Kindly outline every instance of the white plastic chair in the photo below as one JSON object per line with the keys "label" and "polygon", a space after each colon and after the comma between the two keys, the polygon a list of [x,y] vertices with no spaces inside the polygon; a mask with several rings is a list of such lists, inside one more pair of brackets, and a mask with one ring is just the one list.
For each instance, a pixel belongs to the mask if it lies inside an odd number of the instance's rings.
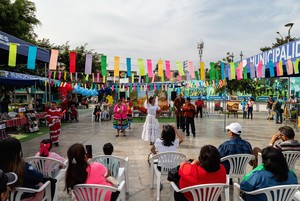
{"label": "white plastic chair", "polygon": [[176,192],[183,193],[189,192],[191,193],[193,197],[193,201],[217,201],[219,198],[224,188],[228,188],[228,185],[221,183],[215,183],[199,185],[192,186],[180,189],[177,186],[174,182],[170,182],[172,188],[170,196],[171,197],[171,201],[174,201],[174,195],[173,197],[174,191],[175,190]]}
{"label": "white plastic chair", "polygon": [[24,159],[24,160],[33,166],[36,170],[40,172],[45,176],[47,176],[53,178],[57,180],[55,192],[53,199],[53,201],[55,201],[57,200],[58,192],[58,184],[60,180],[61,179],[65,176],[66,168],[59,169],[61,168],[59,167],[65,167],[65,163],[58,160],[47,157],[43,157],[36,156],[32,157],[29,157]]}
{"label": "white plastic chair", "polygon": [[[150,188],[153,188],[154,178],[154,172],[156,173],[157,179],[157,200],[160,200],[160,186],[161,176],[163,175],[167,175],[170,169],[177,167],[182,162],[186,159],[186,156],[184,154],[177,152],[163,152],[155,155],[151,158],[150,157],[151,170],[151,174],[150,179],[151,183],[150,184]],[[158,164],[161,168],[161,170],[158,169]]]}
{"label": "white plastic chair", "polygon": [[113,192],[120,191],[120,193],[117,199],[117,201],[125,201],[126,198],[124,186],[125,185],[125,181],[122,181],[117,188],[109,186],[93,184],[81,184],[75,185],[73,189],[73,194],[74,192],[77,201],[104,201],[106,196],[107,192]]}
{"label": "white plastic chair", "polygon": [[116,178],[119,181],[117,182],[122,182],[120,181],[125,180],[126,184],[126,191],[128,194],[129,190],[129,185],[128,166],[128,161],[129,161],[128,157],[124,158],[116,156],[110,155],[97,155],[99,156],[94,156],[91,160],[91,161],[96,162],[98,162],[104,165],[110,172],[112,177]]}
{"label": "white plastic chair", "polygon": [[[286,159],[288,166],[290,170],[294,170],[295,169],[295,165],[297,161],[300,157],[300,151],[282,151],[283,154]],[[258,165],[262,163],[262,156],[261,152],[258,152]]]}
{"label": "white plastic chair", "polygon": [[19,187],[15,188],[15,190],[10,193],[10,201],[21,201],[21,197],[23,193],[38,193],[44,190],[45,190],[45,193],[43,199],[40,201],[51,201],[51,186],[50,181],[48,181],[42,185],[39,189],[34,189],[22,187]]}
{"label": "white plastic chair", "polygon": [[[249,162],[250,161],[255,159],[255,156],[251,154],[234,154],[236,155],[231,155],[221,158],[221,162],[229,161],[230,167],[229,174],[226,175],[227,179],[227,185],[229,185],[230,179],[237,179],[239,184],[240,182],[240,181],[244,176],[246,173],[246,169]],[[225,191],[225,195],[226,201],[229,201],[230,199],[230,188],[226,188]]]}
{"label": "white plastic chair", "polygon": [[[264,188],[258,190],[250,191],[252,192],[242,191],[244,192],[248,195],[252,195],[265,194],[267,199],[266,201],[292,201],[294,198],[295,193],[296,193],[300,186],[300,185],[278,185],[280,186],[276,186]],[[233,193],[234,199],[232,200],[237,201],[244,201],[244,199],[240,197],[240,185],[236,183],[234,183],[234,195]]]}

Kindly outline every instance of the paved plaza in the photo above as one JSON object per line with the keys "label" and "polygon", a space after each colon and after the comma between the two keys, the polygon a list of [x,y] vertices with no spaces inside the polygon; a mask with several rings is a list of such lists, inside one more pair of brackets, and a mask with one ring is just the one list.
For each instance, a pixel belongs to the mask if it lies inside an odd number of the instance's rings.
{"label": "paved plaza", "polygon": [[[81,112],[79,123],[72,123],[63,127],[61,133],[59,147],[53,147],[53,151],[65,157],[68,149],[72,144],[77,142],[93,146],[93,156],[103,154],[102,148],[105,143],[110,142],[114,145],[114,155],[125,157],[129,156],[129,194],[127,194],[127,200],[134,201],[152,201],[156,200],[156,183],[153,189],[150,189],[150,168],[147,161],[147,156],[150,152],[150,148],[149,143],[141,140],[141,136],[143,124],[133,122],[130,130],[127,130],[126,137],[121,137],[115,138],[116,130],[112,128],[112,121],[98,122],[92,121],[92,109],[87,109]],[[202,118],[195,118],[196,130],[196,137],[194,138],[191,136],[187,137],[180,131],[184,135],[184,140],[177,151],[184,153],[188,159],[193,159],[197,158],[201,147],[204,145],[211,144],[217,147],[223,142],[228,139],[228,134],[224,130],[224,115],[213,115]],[[267,112],[261,112],[259,113],[254,113],[254,119],[246,119],[230,117],[226,119],[226,125],[233,122],[239,122],[242,126],[243,132],[241,136],[244,139],[249,141],[253,146],[263,147],[267,146],[271,137],[278,129],[282,125],[278,125],[273,121],[266,120],[267,116]],[[23,143],[22,144],[25,157],[34,156],[39,149],[39,144],[42,139],[47,138],[47,134]],[[161,201],[170,200],[170,188],[166,179],[167,178],[163,178],[164,189],[161,192]],[[69,197],[64,189],[64,182],[59,182],[59,200],[69,200]],[[296,164],[296,174],[300,179],[300,165]],[[300,140],[300,133],[296,131],[296,139]]]}

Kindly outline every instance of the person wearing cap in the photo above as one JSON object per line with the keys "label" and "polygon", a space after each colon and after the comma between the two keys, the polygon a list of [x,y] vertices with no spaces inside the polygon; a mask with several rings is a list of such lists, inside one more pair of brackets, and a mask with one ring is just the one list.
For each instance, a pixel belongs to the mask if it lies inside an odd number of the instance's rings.
{"label": "person wearing cap", "polygon": [[[186,102],[183,106],[182,109],[184,113],[185,121],[186,132],[186,136],[190,136],[189,125],[191,125],[191,130],[194,138],[196,133],[195,131],[195,127],[194,118],[196,114],[196,109],[195,107],[191,102],[190,96],[186,98]],[[184,132],[184,129],[183,130]]]}
{"label": "person wearing cap", "polygon": [[9,185],[14,184],[17,180],[18,178],[16,174],[12,172],[6,173],[5,174],[1,168],[0,171],[0,201],[6,201],[9,197],[9,193],[10,189]]}
{"label": "person wearing cap", "polygon": [[[252,148],[251,144],[247,141],[242,139],[241,137],[242,129],[241,125],[238,123],[231,123],[230,125],[226,126],[227,131],[230,138],[230,140],[226,141],[219,146],[218,149],[219,152],[222,158],[223,157],[230,155],[241,154],[252,154]],[[225,166],[225,167],[228,174],[230,167],[228,161],[227,161],[222,164]]]}

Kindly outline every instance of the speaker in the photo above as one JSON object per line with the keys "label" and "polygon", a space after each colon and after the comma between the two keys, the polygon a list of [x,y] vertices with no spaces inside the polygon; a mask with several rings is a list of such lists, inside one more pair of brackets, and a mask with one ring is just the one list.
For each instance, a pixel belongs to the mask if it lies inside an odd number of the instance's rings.
{"label": "speaker", "polygon": [[177,95],[176,91],[172,91],[171,94],[171,100],[174,101],[175,100]]}
{"label": "speaker", "polygon": [[119,94],[119,98],[122,99],[122,98],[125,99],[126,93],[127,92],[120,92]]}

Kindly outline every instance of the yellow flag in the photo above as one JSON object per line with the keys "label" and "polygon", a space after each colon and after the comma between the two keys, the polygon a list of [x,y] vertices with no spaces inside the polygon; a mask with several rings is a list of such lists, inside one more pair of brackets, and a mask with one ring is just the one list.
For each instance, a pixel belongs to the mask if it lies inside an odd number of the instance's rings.
{"label": "yellow flag", "polygon": [[114,77],[119,77],[120,67],[120,57],[115,56],[114,59]]}
{"label": "yellow flag", "polygon": [[200,62],[200,78],[201,80],[205,80],[205,75],[204,62]]}
{"label": "yellow flag", "polygon": [[162,78],[163,74],[163,61],[162,60],[158,60],[158,76],[161,76]]}
{"label": "yellow flag", "polygon": [[17,44],[15,43],[10,43],[9,46],[9,55],[8,66],[10,66],[15,67],[16,65],[17,49]]}

